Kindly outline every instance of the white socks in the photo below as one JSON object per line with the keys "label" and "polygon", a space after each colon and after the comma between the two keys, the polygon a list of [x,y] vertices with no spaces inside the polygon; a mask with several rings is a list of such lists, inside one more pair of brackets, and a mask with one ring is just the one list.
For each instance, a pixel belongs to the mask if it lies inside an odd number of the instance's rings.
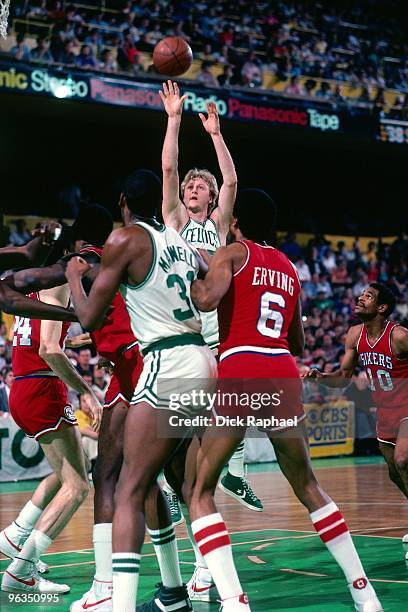
{"label": "white socks", "polygon": [[331,502],[310,514],[313,524],[321,539],[343,571],[348,583],[353,598],[356,603],[362,603],[375,596],[375,592],[368,580],[353,542],[350,533],[343,517],[337,506],[334,502]]}
{"label": "white socks", "polygon": [[112,523],[100,523],[93,526],[93,538],[95,562],[95,574],[94,579],[100,582],[112,583]]}
{"label": "white socks", "polygon": [[51,538],[42,532],[37,530],[33,530],[26,541],[21,551],[13,561],[9,567],[10,572],[22,576],[27,575],[30,571],[32,563],[38,559],[48,548],[52,542]]}
{"label": "white socks", "polygon": [[230,459],[228,465],[228,470],[232,476],[244,478],[245,476],[244,454],[245,450],[245,440],[242,440],[236,449],[234,453]]}
{"label": "white socks", "polygon": [[177,544],[173,524],[164,528],[155,530],[147,529],[153,543],[160,569],[163,586],[168,587],[179,587],[183,584],[180,572]]}
{"label": "white socks", "polygon": [[21,533],[21,530],[26,531],[32,531],[36,523],[41,515],[43,510],[34,505],[30,499],[22,509],[12,525],[15,525]]}
{"label": "white socks", "polygon": [[195,562],[196,566],[203,568],[207,568],[208,570],[205,560],[200,551],[194,536],[192,528],[192,524],[188,508],[186,504],[180,502],[181,509],[183,514],[185,518],[187,532],[191,543],[194,550],[195,558]]}
{"label": "white socks", "polygon": [[233,598],[239,596],[243,593],[233,560],[231,544],[227,529],[222,517],[219,513],[215,513],[200,518],[192,522],[192,528],[196,541],[210,571],[222,600]]}
{"label": "white socks", "polygon": [[139,576],[139,572],[141,555],[133,552],[126,552],[122,553],[112,553],[112,559],[113,581],[113,612],[135,612],[136,606],[136,600]]}

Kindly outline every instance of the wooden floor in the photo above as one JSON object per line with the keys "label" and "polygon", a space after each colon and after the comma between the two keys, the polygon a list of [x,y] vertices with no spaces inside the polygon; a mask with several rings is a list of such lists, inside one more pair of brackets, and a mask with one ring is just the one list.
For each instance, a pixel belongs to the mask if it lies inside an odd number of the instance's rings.
{"label": "wooden floor", "polygon": [[[232,537],[234,556],[242,583],[250,596],[252,611],[344,612],[353,610],[352,602],[342,574],[314,532],[306,510],[299,503],[275,464],[262,464],[251,469],[248,478],[264,505],[264,512],[255,512],[247,509],[221,491],[217,491],[217,504],[226,521]],[[348,459],[318,460],[314,462],[315,472],[322,486],[342,510],[351,531],[363,564],[379,595],[386,612],[402,612],[408,609],[408,569],[404,562],[404,553],[400,539],[408,530],[408,502],[389,480],[387,469],[380,458],[358,460]],[[51,548],[44,559],[50,564],[53,580],[70,584],[71,591],[64,604],[54,609],[69,609],[69,604],[89,588],[93,573],[92,532],[93,514],[92,493]],[[18,492],[10,490],[30,485],[0,485],[0,529],[16,517],[20,508],[30,497],[30,491]],[[148,540],[143,550],[143,560],[138,596],[142,602],[151,597],[155,583],[160,579],[154,553]],[[184,580],[188,580],[192,572],[193,558],[191,546],[186,537],[185,527],[181,525],[175,529],[179,538],[180,561]],[[215,612],[219,608],[203,604],[194,604],[194,610]],[[9,605],[1,594],[2,612],[15,612]],[[0,574],[9,564],[0,558]],[[33,605],[32,612],[44,609]]]}
{"label": "wooden floor", "polygon": [[[368,465],[340,465],[336,467],[330,467],[330,460],[325,460],[328,467],[314,468],[321,485],[342,510],[350,529],[356,533],[365,534],[369,533],[400,537],[408,532],[408,502],[389,480],[387,470],[382,460]],[[248,477],[255,491],[264,504],[264,513],[250,511],[218,489],[216,498],[218,509],[223,515],[230,531],[269,529],[278,529],[308,531],[312,529],[308,514],[298,501],[284,477],[272,466],[273,471],[252,473]],[[93,502],[93,490],[65,529],[51,546],[49,552],[92,548]],[[0,527],[3,528],[15,518],[19,510],[31,496],[29,492],[0,494]],[[177,528],[177,533],[181,538],[186,536],[185,527],[182,525]],[[266,463],[264,470],[271,466]],[[315,462],[317,466],[323,462]]]}

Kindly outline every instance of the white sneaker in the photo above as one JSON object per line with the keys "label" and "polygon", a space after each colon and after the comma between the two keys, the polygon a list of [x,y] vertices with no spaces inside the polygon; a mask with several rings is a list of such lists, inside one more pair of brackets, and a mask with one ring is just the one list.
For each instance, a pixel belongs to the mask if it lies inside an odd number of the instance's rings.
{"label": "white sneaker", "polygon": [[247,595],[243,592],[240,596],[229,598],[221,602],[220,612],[251,612]]}
{"label": "white sneaker", "polygon": [[405,544],[407,544],[408,546],[408,534],[405,534],[402,539],[402,543]]}
{"label": "white sneaker", "polygon": [[355,608],[356,612],[383,612],[383,608],[377,597],[374,598],[369,600],[362,604],[359,604],[355,603]]}
{"label": "white sneaker", "polygon": [[[18,531],[17,528],[13,533],[12,529],[7,528],[0,532],[0,552],[13,560],[21,550],[30,533],[22,530]],[[49,566],[41,560],[38,560],[36,566],[38,572],[42,574],[49,572]]]}
{"label": "white sneaker", "polygon": [[[94,580],[89,591],[84,594],[81,599],[73,602],[70,607],[70,612],[81,612],[92,609],[92,612],[112,612],[113,608],[112,601],[112,583],[102,583]],[[101,584],[105,585],[101,588]]]}
{"label": "white sneaker", "polygon": [[361,578],[356,580],[351,584],[348,585],[353,599],[356,612],[383,612],[383,608],[377,597],[373,587],[366,577]]}
{"label": "white sneaker", "polygon": [[28,575],[24,576],[17,576],[8,570],[6,570],[3,576],[1,587],[2,591],[17,593],[45,593],[62,594],[70,592],[70,587],[65,584],[57,584],[45,579],[38,573],[34,564],[32,564],[32,568]]}
{"label": "white sneaker", "polygon": [[191,601],[200,601],[210,603],[221,601],[216,587],[209,570],[196,565],[193,575],[187,584],[188,593]]}

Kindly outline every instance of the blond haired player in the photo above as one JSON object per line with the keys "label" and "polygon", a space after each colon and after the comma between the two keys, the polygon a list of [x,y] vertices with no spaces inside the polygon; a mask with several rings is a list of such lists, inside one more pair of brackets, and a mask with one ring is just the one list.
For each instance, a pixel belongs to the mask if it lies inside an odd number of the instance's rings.
{"label": "blond haired player", "polygon": [[[237,191],[237,177],[233,160],[222,136],[216,104],[212,102],[207,104],[207,117],[202,113],[198,113],[203,126],[212,139],[222,177],[222,184],[219,190],[215,176],[207,170],[194,168],[188,171],[180,186],[178,168],[178,142],[183,106],[186,95],[180,96],[178,85],[170,80],[163,84],[163,91],[159,92],[168,118],[167,128],[162,153],[163,191],[162,213],[165,225],[176,229],[187,242],[212,254],[220,247],[226,245]],[[238,446],[229,463],[229,469],[219,485],[223,490],[248,508],[257,511],[263,511],[263,505],[254,493],[245,477],[244,458],[244,440]],[[196,561],[196,569],[189,586],[190,599],[210,601],[217,595],[204,560],[195,544],[194,538],[190,538],[195,549]],[[201,332],[210,349],[217,350],[219,339],[217,312],[201,313],[203,327]],[[183,520],[178,505],[177,497],[170,488],[165,487],[173,517],[173,521],[177,524]],[[183,507],[185,516],[188,517],[187,508]]]}

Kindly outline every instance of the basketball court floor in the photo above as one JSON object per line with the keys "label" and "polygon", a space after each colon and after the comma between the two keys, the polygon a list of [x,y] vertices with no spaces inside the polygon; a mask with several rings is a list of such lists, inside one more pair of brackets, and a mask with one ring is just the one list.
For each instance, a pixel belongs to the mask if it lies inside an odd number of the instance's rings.
{"label": "basketball court floor", "polygon": [[[258,513],[248,510],[221,491],[217,491],[217,502],[232,535],[233,549],[241,581],[250,598],[252,612],[287,612],[303,610],[309,612],[344,612],[353,610],[352,602],[342,574],[313,530],[307,513],[296,499],[276,464],[250,465],[249,478],[255,491],[264,503],[265,511]],[[408,567],[405,562],[401,537],[408,532],[408,503],[388,479],[387,469],[380,457],[314,460],[313,465],[320,483],[339,505],[347,521],[367,574],[377,591],[385,612],[402,612],[408,609]],[[56,604],[9,604],[5,592],[0,598],[0,612],[69,610],[69,604],[90,587],[94,569],[92,545],[93,492],[43,559],[50,565],[50,579],[70,584],[72,591]],[[0,526],[4,527],[17,515],[19,508],[28,500],[36,482],[0,483]],[[153,548],[147,538],[143,551],[139,589],[139,602],[149,599],[160,576]],[[184,526],[176,527],[183,578],[187,581],[192,574],[194,557]],[[199,612],[218,611],[217,605],[198,603],[193,606]],[[0,572],[7,568],[7,561],[0,556]]]}

